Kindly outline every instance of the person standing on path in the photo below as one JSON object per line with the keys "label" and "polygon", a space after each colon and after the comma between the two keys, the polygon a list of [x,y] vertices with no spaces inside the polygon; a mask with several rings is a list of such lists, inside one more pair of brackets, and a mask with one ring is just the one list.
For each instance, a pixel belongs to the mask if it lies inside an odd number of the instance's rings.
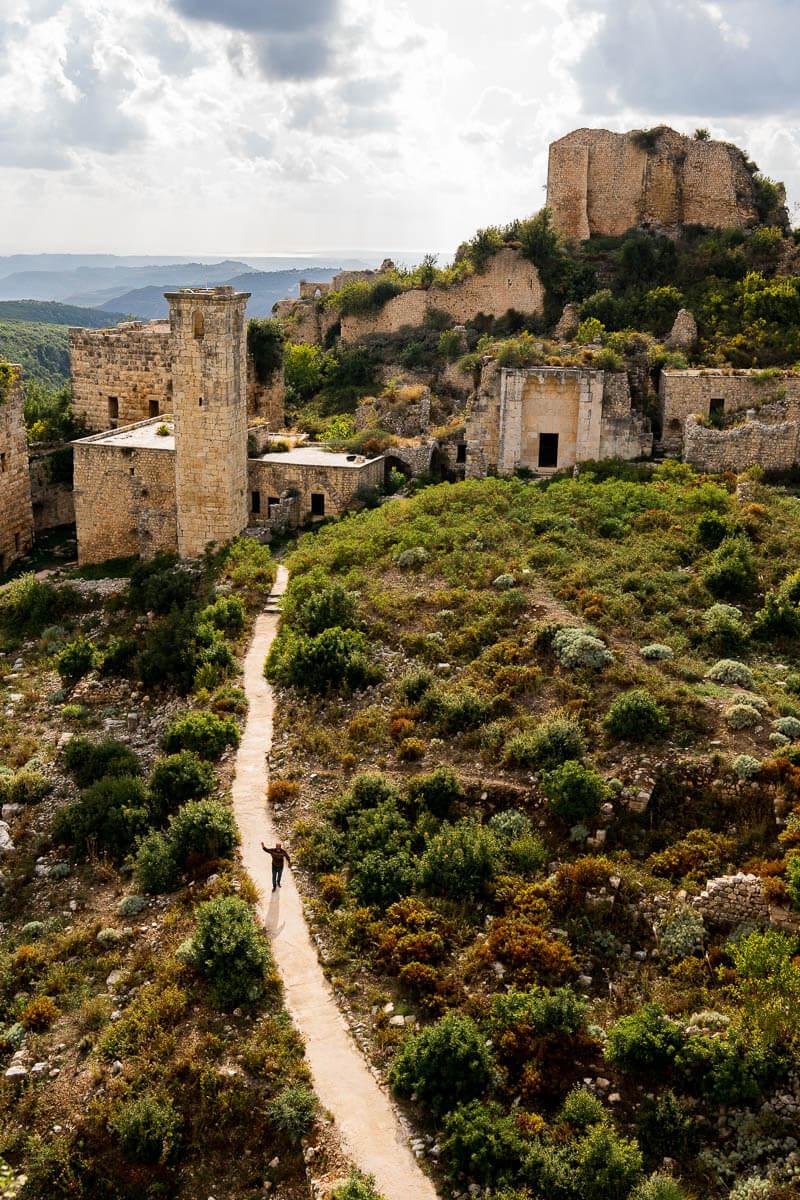
{"label": "person standing on path", "polygon": [[291,862],[289,854],[283,846],[282,842],[278,841],[274,847],[270,848],[265,846],[262,840],[261,845],[262,850],[270,855],[272,860],[272,892],[281,886],[281,881],[284,865],[288,865],[291,869]]}

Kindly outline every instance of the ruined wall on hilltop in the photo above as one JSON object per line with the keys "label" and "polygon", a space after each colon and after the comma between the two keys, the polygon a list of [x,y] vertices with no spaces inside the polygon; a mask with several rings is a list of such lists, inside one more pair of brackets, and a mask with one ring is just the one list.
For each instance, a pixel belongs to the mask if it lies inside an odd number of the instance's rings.
{"label": "ruined wall on hilltop", "polygon": [[7,571],[11,564],[31,549],[33,542],[33,521],[26,431],[24,421],[24,400],[20,381],[21,367],[13,366],[10,386],[5,397],[0,396],[0,573]]}
{"label": "ruined wall on hilltop", "polygon": [[689,417],[695,415],[708,418],[713,411],[725,414],[754,408],[758,409],[774,400],[776,394],[783,395],[789,406],[781,413],[781,419],[794,419],[800,415],[800,376],[789,373],[769,374],[759,371],[711,368],[662,371],[659,387],[659,404],[662,426],[662,447],[670,453],[680,453],[684,442],[684,428]]}
{"label": "ruined wall on hilltop", "polygon": [[760,420],[755,413],[748,413],[746,422],[729,429],[718,430],[704,427],[691,415],[685,425],[684,460],[698,470],[711,473],[733,471],[738,473],[752,466],[759,466],[768,472],[784,472],[800,462],[800,420],[789,420],[773,423]]}
{"label": "ruined wall on hilltop", "polygon": [[97,432],[138,422],[172,410],[172,342],[168,321],[132,323],[109,329],[69,329],[70,367],[76,416],[84,418],[88,432]]}
{"label": "ruined wall on hilltop", "polygon": [[635,131],[620,134],[601,129],[579,129],[550,145],[547,200],[556,230],[566,238],[584,240],[593,235],[620,236],[633,227],[646,224],[672,229],[685,224],[699,224],[717,228],[748,227],[758,222],[753,179],[744,154],[732,144],[688,138],[665,126],[651,132]]}
{"label": "ruined wall on hilltop", "polygon": [[527,315],[541,315],[544,310],[544,289],[535,266],[521,256],[518,250],[510,247],[501,250],[490,258],[484,271],[470,275],[449,287],[434,286],[429,289],[411,289],[390,300],[379,310],[373,313],[343,316],[341,320],[341,336],[344,343],[355,342],[368,335],[378,333],[395,333],[405,327],[418,328],[424,325],[427,313],[432,310],[444,312],[457,324],[463,324],[481,314],[497,318],[502,317],[511,309]]}

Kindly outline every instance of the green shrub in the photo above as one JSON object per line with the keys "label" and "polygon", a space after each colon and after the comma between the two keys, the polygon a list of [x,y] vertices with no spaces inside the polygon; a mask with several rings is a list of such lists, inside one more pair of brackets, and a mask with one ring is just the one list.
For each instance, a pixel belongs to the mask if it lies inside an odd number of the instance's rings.
{"label": "green shrub", "polygon": [[177,886],[180,876],[178,865],[172,843],[166,835],[159,831],[152,831],[141,840],[137,849],[134,865],[134,878],[144,892],[151,895],[169,892]]}
{"label": "green shrub", "polygon": [[240,1003],[255,1000],[263,991],[265,970],[270,960],[268,948],[264,937],[256,924],[251,908],[241,899],[234,897],[220,897],[204,903],[198,907],[196,932],[190,946],[190,961],[207,980],[218,1003],[223,1007],[232,1007]]}
{"label": "green shrub", "polygon": [[176,860],[181,866],[230,856],[237,842],[237,832],[235,818],[230,807],[215,798],[186,802],[169,821],[168,839]]}
{"label": "green shrub", "polygon": [[743,535],[725,538],[712,555],[710,564],[702,574],[703,583],[714,596],[723,599],[749,598],[757,586],[757,572],[751,549],[747,540]]}
{"label": "green shrub", "polygon": [[613,661],[613,656],[606,646],[591,630],[570,627],[559,630],[555,635],[552,643],[554,651],[561,665],[571,669],[601,670]]}
{"label": "green shrub", "polygon": [[707,677],[713,682],[730,687],[737,687],[752,690],[754,682],[752,672],[745,664],[732,659],[723,659],[715,663],[707,673]]}
{"label": "green shrub", "polygon": [[239,742],[239,729],[233,717],[221,717],[207,711],[192,711],[172,722],[165,733],[161,745],[165,752],[171,755],[186,750],[192,751],[204,759],[218,760],[228,746],[237,746]]}
{"label": "green shrub", "polygon": [[665,735],[669,727],[669,723],[666,713],[650,693],[643,689],[635,689],[619,696],[614,702],[608,712],[604,721],[604,727],[612,737],[637,742],[644,742],[654,740]]}
{"label": "green shrub", "polygon": [[413,804],[422,806],[439,818],[446,817],[454,803],[463,797],[464,793],[458,776],[451,767],[439,767],[430,774],[413,777],[408,784],[408,798]]}
{"label": "green shrub", "polygon": [[334,627],[345,629],[353,628],[356,623],[356,597],[340,584],[328,584],[310,593],[297,606],[293,622],[303,631],[312,637]]}
{"label": "green shrub", "polygon": [[315,1121],[318,1107],[316,1098],[311,1088],[299,1083],[293,1083],[283,1087],[267,1108],[269,1119],[274,1128],[296,1145],[309,1133]]}
{"label": "green shrub", "polygon": [[787,867],[787,884],[793,908],[800,911],[800,855],[795,854],[788,860]]}
{"label": "green shrub", "polygon": [[489,1024],[493,1036],[498,1037],[506,1030],[523,1027],[535,1037],[572,1037],[582,1031],[586,1023],[589,1003],[568,986],[552,989],[537,987],[524,991],[513,988],[508,992],[492,996]]}
{"label": "green shrub", "polygon": [[719,603],[711,606],[703,613],[703,625],[706,639],[710,645],[723,652],[733,652],[742,648],[746,642],[748,635],[741,610],[731,605]]}
{"label": "green shrub", "polygon": [[96,743],[82,737],[74,737],[66,745],[63,751],[63,762],[65,767],[72,775],[78,787],[82,789],[106,776],[138,776],[141,770],[138,757],[129,747],[113,739],[105,739]]}
{"label": "green shrub", "polygon": [[580,1133],[595,1125],[600,1124],[606,1120],[607,1114],[602,1100],[584,1087],[575,1087],[568,1094],[559,1113],[559,1120],[569,1125],[575,1130]]}
{"label": "green shrub", "polygon": [[621,1018],[609,1029],[605,1054],[608,1061],[618,1067],[633,1071],[658,1070],[670,1064],[683,1041],[683,1036],[680,1026],[668,1018],[661,1007],[655,1004],[647,1004],[629,1015]]}
{"label": "green shrub", "polygon": [[734,772],[740,780],[751,780],[757,777],[761,770],[761,764],[759,760],[749,755],[742,754],[737,756],[732,763],[732,768]]}
{"label": "green shrub", "polygon": [[350,885],[359,903],[384,909],[413,890],[417,875],[416,863],[406,849],[389,848],[369,850],[352,865]]}
{"label": "green shrub", "polygon": [[132,666],[138,650],[138,642],[132,638],[112,638],[100,656],[98,667],[100,675],[104,677],[115,676],[128,676],[132,670]]}
{"label": "green shrub", "polygon": [[183,694],[191,690],[197,668],[198,656],[195,638],[196,630],[194,617],[191,612],[176,608],[160,618],[148,623],[134,665],[137,676],[147,687],[156,689],[173,688]]}
{"label": "green shrub", "polygon": [[753,622],[753,636],[763,640],[779,638],[795,638],[800,632],[800,608],[785,595],[771,592],[766,595],[764,605],[755,615]]}
{"label": "green shrub", "polygon": [[214,602],[203,609],[199,616],[199,622],[210,625],[218,631],[232,635],[236,635],[244,629],[245,619],[245,609],[242,600],[236,596],[219,596]]}
{"label": "green shrub", "polygon": [[434,675],[430,670],[421,669],[409,673],[403,676],[399,684],[399,690],[404,699],[410,704],[417,704],[434,683]]}
{"label": "green shrub", "polygon": [[197,585],[196,573],[185,565],[178,562],[176,555],[158,553],[151,559],[138,561],[132,569],[127,595],[128,605],[138,613],[168,614],[174,609],[183,609],[195,600]]}
{"label": "green shrub", "polygon": [[532,731],[520,733],[511,738],[504,748],[503,761],[508,765],[518,767],[554,768],[569,760],[581,760],[586,752],[580,725],[570,717],[554,715],[544,720]]}
{"label": "green shrub", "polygon": [[550,772],[546,772],[542,777],[541,786],[553,812],[561,819],[572,825],[591,822],[597,817],[601,806],[608,794],[604,780],[596,771],[573,760],[569,760]]}
{"label": "green shrub", "polygon": [[708,550],[716,550],[731,531],[729,522],[716,513],[707,513],[700,517],[696,525],[695,534],[698,542]]}
{"label": "green shrub", "polygon": [[642,1175],[642,1156],[637,1143],[622,1137],[606,1124],[592,1126],[575,1149],[575,1193],[583,1200],[625,1200]]}
{"label": "green shrub", "polygon": [[170,813],[189,801],[206,798],[215,791],[216,781],[213,767],[190,750],[183,751],[158,760],[153,767],[148,784],[152,807],[159,820],[165,820]]}
{"label": "green shrub", "polygon": [[408,1098],[415,1093],[421,1105],[436,1117],[459,1104],[482,1095],[492,1081],[494,1071],[493,1062],[483,1034],[471,1018],[453,1012],[433,1025],[407,1037],[401,1046],[391,1066],[389,1076],[392,1087],[399,1096]]}
{"label": "green shrub", "polygon": [[641,647],[640,653],[643,658],[648,661],[671,661],[674,657],[674,652],[669,646],[658,643],[654,643]]}
{"label": "green shrub", "polygon": [[371,661],[368,641],[362,632],[333,626],[312,637],[283,629],[273,644],[265,665],[266,676],[271,682],[286,686],[293,686],[302,691],[320,694],[354,691],[377,681],[379,673]]}
{"label": "green shrub", "polygon": [[766,1084],[769,1070],[764,1054],[754,1047],[748,1048],[730,1039],[699,1035],[686,1037],[684,1044],[676,1052],[674,1062],[675,1070],[684,1087],[712,1102],[723,1105],[739,1105],[759,1101]]}
{"label": "green shrub", "polygon": [[72,845],[79,854],[84,854],[91,846],[101,852],[106,852],[116,860],[121,860],[133,850],[137,837],[145,832],[150,822],[150,813],[146,790],[141,780],[127,776],[104,778],[91,785],[79,800],[58,810],[53,821],[53,836],[56,841]]}
{"label": "green shrub", "polygon": [[659,1164],[666,1156],[683,1163],[691,1155],[696,1139],[696,1124],[684,1101],[678,1098],[672,1090],[666,1089],[642,1104],[637,1121],[637,1137],[644,1153],[646,1162],[653,1165]]}
{"label": "green shrub", "polygon": [[730,706],[724,714],[726,723],[729,729],[735,731],[756,726],[762,721],[762,716],[758,708],[750,704],[738,703]]}
{"label": "green shrub", "polygon": [[631,1193],[630,1200],[690,1200],[690,1198],[680,1183],[671,1176],[664,1174],[656,1173],[640,1183]]}
{"label": "green shrub", "polygon": [[[450,1177],[459,1180],[465,1177],[488,1188],[513,1182],[518,1176],[525,1154],[525,1144],[517,1129],[513,1116],[506,1114],[498,1103],[475,1100],[454,1109],[446,1118],[443,1125],[442,1152]],[[509,1200],[521,1194],[513,1193]]]}
{"label": "green shrub", "polygon": [[332,1191],[331,1200],[384,1200],[377,1191],[372,1177],[366,1177],[354,1171],[350,1175],[346,1182]]}
{"label": "green shrub", "polygon": [[668,961],[677,961],[690,956],[702,953],[705,936],[705,930],[702,916],[695,910],[685,907],[677,910],[665,917],[657,927],[658,942],[661,953]]}
{"label": "green shrub", "polygon": [[778,733],[792,741],[796,741],[800,740],[800,720],[792,716],[785,716],[777,719],[773,722],[773,727]]}
{"label": "green shrub", "polygon": [[498,873],[501,855],[497,838],[491,830],[471,819],[454,824],[444,823],[438,832],[430,838],[420,861],[420,884],[433,894],[446,896],[452,899],[474,899],[482,894],[486,886]]}
{"label": "green shrub", "polygon": [[436,724],[443,733],[454,734],[476,728],[486,723],[492,716],[492,703],[467,686],[457,690],[447,691],[436,689],[430,689],[423,695],[420,705],[424,718]]}
{"label": "green shrub", "polygon": [[63,684],[67,686],[72,686],[90,672],[94,668],[96,657],[96,651],[94,645],[83,637],[79,637],[72,642],[67,644],[55,657],[55,666]]}
{"label": "green shrub", "polygon": [[128,1158],[145,1163],[165,1163],[174,1157],[180,1145],[182,1129],[182,1119],[169,1098],[160,1098],[150,1093],[124,1102],[116,1111],[110,1123],[120,1140],[121,1147]]}
{"label": "green shrub", "polygon": [[0,803],[23,804],[35,804],[41,801],[52,789],[52,783],[48,778],[32,767],[26,766],[14,773],[6,775],[0,774]]}

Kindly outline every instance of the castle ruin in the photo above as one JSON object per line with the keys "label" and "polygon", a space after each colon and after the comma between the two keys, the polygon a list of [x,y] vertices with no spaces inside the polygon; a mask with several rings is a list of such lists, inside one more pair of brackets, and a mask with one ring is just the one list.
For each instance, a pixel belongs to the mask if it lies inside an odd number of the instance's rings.
{"label": "castle ruin", "polygon": [[[732,144],[686,137],[663,125],[653,130],[622,133],[584,128],[572,132],[550,145],[547,198],[555,229],[566,239],[584,240],[593,236],[620,236],[635,227],[650,226],[670,231],[682,225],[700,225],[717,228],[750,227],[758,223],[759,215],[752,166],[742,152]],[[788,227],[788,216],[784,207],[778,217]]]}
{"label": "castle ruin", "polygon": [[12,366],[8,385],[0,395],[0,573],[5,572],[13,563],[31,550],[33,543],[33,517],[22,389],[20,385],[21,367]]}

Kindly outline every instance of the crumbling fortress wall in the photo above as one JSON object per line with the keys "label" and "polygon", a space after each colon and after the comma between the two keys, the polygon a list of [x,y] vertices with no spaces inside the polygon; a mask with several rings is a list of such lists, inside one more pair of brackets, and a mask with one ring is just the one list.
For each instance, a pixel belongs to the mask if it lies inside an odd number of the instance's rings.
{"label": "crumbling fortress wall", "polygon": [[466,429],[466,477],[479,478],[493,472],[507,476],[521,469],[548,474],[584,461],[615,457],[631,459],[651,454],[652,436],[648,420],[633,408],[626,375],[579,367],[554,367],[502,368],[492,361],[484,365],[479,386],[468,407]]}
{"label": "crumbling fortress wall", "polygon": [[171,411],[172,369],[172,347],[169,322],[126,323],[114,328],[96,330],[74,328],[70,330],[70,365],[76,415],[84,418],[87,430],[98,431],[124,426]]}
{"label": "crumbling fortress wall", "polygon": [[684,430],[689,417],[723,418],[728,414],[756,409],[779,399],[788,402],[781,411],[779,420],[791,420],[800,417],[800,376],[793,373],[725,368],[696,368],[692,369],[669,369],[662,371],[659,383],[659,406],[662,426],[661,445],[666,452],[680,454],[684,447]]}
{"label": "crumbling fortress wall", "polygon": [[[752,169],[742,151],[728,143],[686,137],[663,125],[651,131],[635,131],[619,134],[607,130],[583,128],[572,132],[550,146],[547,199],[555,229],[566,238],[583,240],[595,235],[618,236],[639,225],[655,225],[669,230],[688,223],[720,228],[753,226],[759,219]],[[788,224],[785,208],[779,217]]]}
{"label": "crumbling fortress wall", "polygon": [[479,314],[499,318],[512,309],[526,315],[541,315],[544,310],[544,290],[536,267],[521,256],[516,249],[510,247],[501,250],[490,258],[484,270],[468,276],[449,287],[434,286],[429,289],[413,289],[402,293],[389,301],[375,313],[342,316],[341,335],[343,343],[353,343],[370,334],[396,332],[405,327],[419,328],[425,324],[426,315],[433,310],[446,313],[457,325],[473,319]]}
{"label": "crumbling fortress wall", "polygon": [[0,572],[6,571],[14,561],[30,551],[33,543],[33,522],[27,441],[24,419],[24,399],[20,384],[21,368],[12,365],[10,384],[0,395]]}
{"label": "crumbling fortress wall", "polygon": [[800,419],[773,420],[771,412],[748,410],[743,422],[727,429],[708,428],[691,415],[686,421],[683,459],[698,470],[710,473],[733,471],[737,473],[756,465],[768,472],[784,472],[800,463]]}

